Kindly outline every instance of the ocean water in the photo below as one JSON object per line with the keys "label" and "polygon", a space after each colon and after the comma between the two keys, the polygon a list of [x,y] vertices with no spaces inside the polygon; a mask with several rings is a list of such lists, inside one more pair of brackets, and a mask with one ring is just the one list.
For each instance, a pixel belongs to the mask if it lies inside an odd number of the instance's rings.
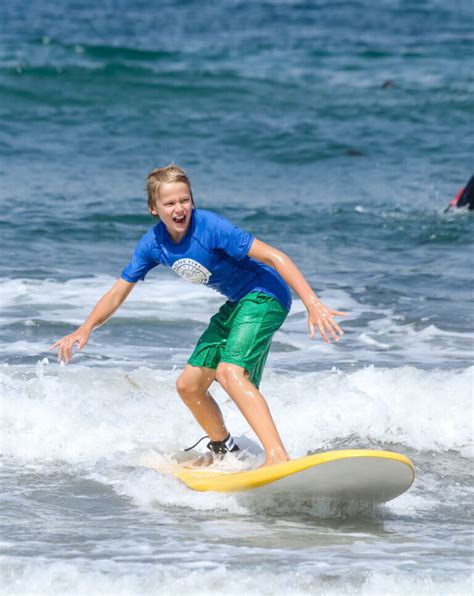
{"label": "ocean water", "polygon": [[[472,393],[474,332],[472,243],[474,219],[466,210],[443,214],[448,202],[473,173],[473,4],[469,0],[450,3],[437,0],[335,1],[314,0],[222,1],[65,0],[58,2],[12,0],[0,6],[0,383],[2,508],[0,512],[1,594],[95,595],[212,594],[472,594],[473,516],[472,461],[474,454]],[[415,484],[407,493],[379,508],[265,500],[256,494],[217,495],[192,492],[176,480],[149,469],[154,462],[178,455],[202,433],[176,395],[174,383],[202,330],[224,299],[205,287],[189,285],[166,270],[154,269],[110,322],[94,333],[88,346],[67,366],[59,366],[47,346],[82,322],[99,297],[112,285],[131,256],[136,241],[153,223],[146,210],[144,187],[148,170],[175,161],[188,171],[198,206],[215,211],[290,254],[324,301],[350,313],[344,322],[345,336],[338,347],[308,338],[303,304],[296,298],[288,320],[275,337],[262,387],[291,456],[296,457],[317,451],[350,447],[388,449],[409,455],[418,470]],[[214,391],[233,434],[258,465],[262,456],[257,440],[229,398],[218,387]]]}

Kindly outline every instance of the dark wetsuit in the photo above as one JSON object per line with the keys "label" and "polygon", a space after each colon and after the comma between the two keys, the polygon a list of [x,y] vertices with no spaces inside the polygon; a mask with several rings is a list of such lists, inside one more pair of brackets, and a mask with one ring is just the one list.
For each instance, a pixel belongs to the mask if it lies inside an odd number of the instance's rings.
{"label": "dark wetsuit", "polygon": [[445,212],[449,210],[453,207],[456,208],[466,207],[467,206],[469,210],[474,210],[474,176],[471,177],[465,188],[461,189],[450,203]]}

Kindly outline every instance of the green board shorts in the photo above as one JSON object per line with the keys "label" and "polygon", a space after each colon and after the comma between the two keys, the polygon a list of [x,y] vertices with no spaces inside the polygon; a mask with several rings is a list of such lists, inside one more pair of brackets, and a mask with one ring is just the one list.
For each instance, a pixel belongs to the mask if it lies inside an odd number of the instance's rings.
{"label": "green board shorts", "polygon": [[255,291],[248,294],[235,303],[227,301],[211,319],[208,327],[199,340],[193,353],[187,363],[197,367],[217,368],[218,364],[222,362],[234,364],[243,367],[248,373],[251,381],[258,389],[274,333],[280,328],[288,314],[287,310],[274,298],[262,292]]}

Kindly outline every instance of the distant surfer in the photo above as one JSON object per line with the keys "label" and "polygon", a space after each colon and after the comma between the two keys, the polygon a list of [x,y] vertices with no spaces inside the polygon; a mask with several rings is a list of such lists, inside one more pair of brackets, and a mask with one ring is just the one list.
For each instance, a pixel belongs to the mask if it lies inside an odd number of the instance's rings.
{"label": "distant surfer", "polygon": [[459,208],[466,207],[470,210],[474,210],[474,176],[471,176],[470,180],[464,188],[460,189],[456,195],[449,204],[447,208],[445,209],[445,213],[449,211],[454,208]]}
{"label": "distant surfer", "polygon": [[230,452],[237,451],[238,447],[227,429],[219,407],[208,390],[216,379],[237,405],[261,442],[265,451],[265,465],[280,463],[289,459],[265,399],[259,391],[260,381],[273,336],[285,320],[291,305],[290,286],[302,300],[308,312],[308,323],[311,337],[318,331],[325,342],[337,341],[344,333],[333,317],[346,315],[323,305],[292,260],[283,252],[261,241],[214,213],[195,208],[190,181],[184,171],[175,164],[151,171],[147,179],[148,210],[161,221],[139,240],[132,258],[116,283],[98,302],[85,322],[77,329],[54,343],[50,348],[58,348],[58,360],[67,363],[71,358],[74,345],[80,350],[86,345],[93,330],[107,321],[121,305],[139,280],[143,280],[148,272],[159,264],[170,267],[180,276],[194,284],[205,284],[225,295],[228,300],[211,319],[176,384],[178,393],[209,437],[209,462]]}

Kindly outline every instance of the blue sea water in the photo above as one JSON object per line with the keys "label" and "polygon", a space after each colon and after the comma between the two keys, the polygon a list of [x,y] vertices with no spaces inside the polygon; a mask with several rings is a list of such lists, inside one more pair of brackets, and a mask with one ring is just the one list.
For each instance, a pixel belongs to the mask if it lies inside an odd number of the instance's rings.
{"label": "blue sea water", "polygon": [[[2,512],[1,516],[2,594],[238,594],[468,594],[472,591],[473,321],[472,214],[466,211],[443,213],[449,201],[473,173],[473,5],[471,1],[407,0],[380,1],[266,0],[61,1],[13,0],[0,6],[0,350]],[[190,174],[197,206],[216,211],[291,256],[326,303],[349,311],[343,342],[335,348],[308,339],[303,305],[296,299],[286,324],[276,335],[262,387],[291,456],[344,447],[382,448],[409,454],[417,468],[417,480],[409,492],[374,512],[328,510],[316,502],[296,510],[291,502],[261,502],[249,496],[199,494],[149,469],[148,462],[192,444],[201,433],[175,394],[174,383],[203,328],[224,299],[202,286],[188,285],[168,271],[155,269],[70,366],[59,367],[47,346],[80,323],[127,263],[137,240],[154,222],[147,213],[144,189],[147,171],[174,161]],[[234,435],[259,459],[257,439],[221,390],[215,392]]]}

